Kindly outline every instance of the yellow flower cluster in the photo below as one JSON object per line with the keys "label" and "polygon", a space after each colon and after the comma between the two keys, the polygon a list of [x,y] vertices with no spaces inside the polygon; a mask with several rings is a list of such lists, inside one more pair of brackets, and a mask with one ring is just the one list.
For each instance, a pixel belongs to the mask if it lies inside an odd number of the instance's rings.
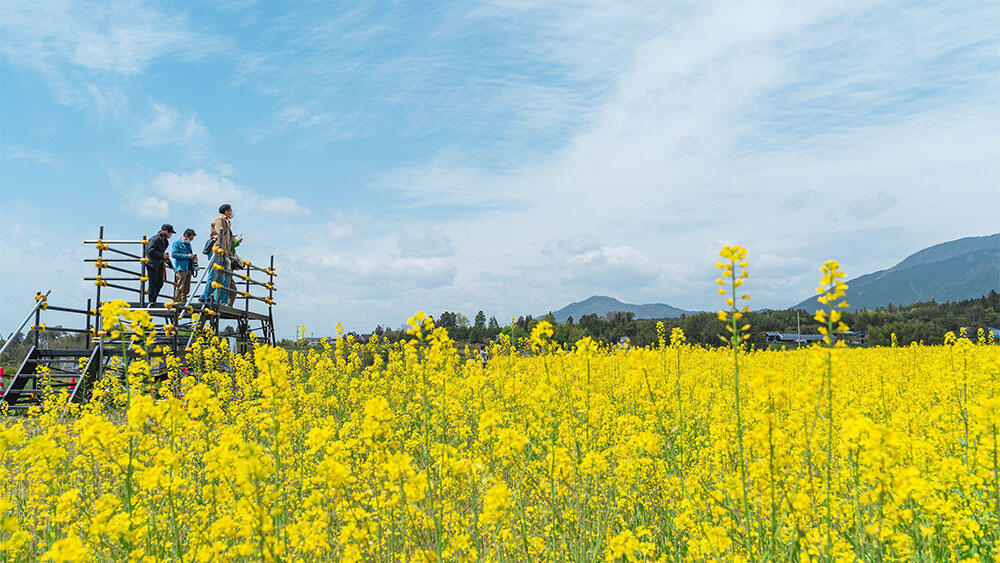
{"label": "yellow flower cluster", "polygon": [[[738,346],[741,340],[741,335],[750,329],[750,325],[745,323],[738,323],[745,313],[749,312],[749,306],[737,304],[741,300],[748,300],[750,296],[744,293],[738,295],[738,290],[745,282],[749,275],[746,269],[748,265],[747,249],[740,246],[724,246],[718,255],[726,261],[717,262],[716,267],[722,270],[721,277],[715,281],[720,286],[717,292],[721,295],[728,295],[725,302],[729,309],[718,310],[718,317],[720,321],[729,322],[725,329],[732,334],[732,341]],[[724,341],[729,342],[729,338],[723,338]]]}
{"label": "yellow flower cluster", "polygon": [[[998,465],[1000,416],[1000,355],[995,346],[952,337],[947,345],[857,349],[826,347],[785,352],[691,347],[678,329],[649,348],[604,347],[587,338],[568,351],[552,345],[550,327],[539,327],[525,343],[498,337],[486,366],[462,353],[425,314],[410,320],[413,339],[406,343],[358,342],[343,333],[306,354],[258,345],[252,354],[236,355],[217,337],[198,340],[187,357],[187,374],[170,358],[165,381],[151,381],[148,358],[128,363],[128,394],[116,393],[117,378],[100,381],[92,403],[65,411],[65,393],[54,392],[36,418],[0,416],[0,560],[333,560],[362,561],[583,560],[587,561],[772,560],[988,561],[1000,552]],[[102,309],[106,330],[148,334],[140,314],[115,304]],[[736,442],[734,394],[742,406],[742,448]],[[741,377],[731,378],[736,353]]]}

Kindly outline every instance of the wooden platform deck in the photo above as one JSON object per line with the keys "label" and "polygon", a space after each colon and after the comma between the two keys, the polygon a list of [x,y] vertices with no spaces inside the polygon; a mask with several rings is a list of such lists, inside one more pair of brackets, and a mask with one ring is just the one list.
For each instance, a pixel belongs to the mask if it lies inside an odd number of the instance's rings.
{"label": "wooden platform deck", "polygon": [[[220,319],[229,320],[247,320],[266,321],[270,319],[267,314],[247,310],[242,308],[219,304],[206,304],[195,301],[190,305],[195,312],[201,312],[206,309],[212,310]],[[148,312],[151,316],[158,317],[172,317],[175,310],[164,307],[162,303],[151,305],[142,306],[137,302],[130,302],[130,307],[134,310],[142,310]]]}

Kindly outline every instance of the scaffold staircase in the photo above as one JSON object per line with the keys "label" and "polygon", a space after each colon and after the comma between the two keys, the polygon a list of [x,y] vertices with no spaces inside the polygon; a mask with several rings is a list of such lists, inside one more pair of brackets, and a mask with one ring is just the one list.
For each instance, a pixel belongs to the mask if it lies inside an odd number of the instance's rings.
{"label": "scaffold staircase", "polygon": [[[152,378],[166,378],[166,368],[162,358],[168,355],[176,356],[183,364],[193,342],[210,326],[215,335],[226,326],[232,326],[237,353],[252,352],[251,340],[276,345],[273,313],[276,274],[273,254],[266,267],[258,266],[243,258],[241,271],[224,268],[212,258],[197,280],[192,279],[190,295],[186,303],[176,303],[168,299],[161,303],[148,303],[147,238],[132,240],[105,240],[102,225],[97,239],[83,241],[97,250],[97,257],[83,259],[97,269],[97,275],[83,277],[96,287],[96,297],[88,299],[83,309],[50,305],[49,293],[36,293],[34,307],[0,349],[0,358],[25,326],[33,321],[28,336],[32,345],[15,372],[0,379],[3,384],[0,407],[13,411],[26,410],[41,403],[46,393],[66,388],[71,402],[84,403],[89,400],[94,383],[106,373],[124,377],[118,358],[139,356],[127,346],[132,333],[110,334],[102,330],[101,306],[112,300],[130,296],[138,300],[126,299],[131,308],[145,310],[154,321],[156,336],[148,355],[152,365]],[[232,281],[228,288],[237,295],[232,303],[197,302],[196,298],[208,283],[214,288],[223,287],[208,274],[213,271],[227,273]],[[49,327],[60,333],[83,334],[83,347],[61,348],[57,339],[45,338]],[[74,319],[71,323],[79,326],[47,325],[43,321],[56,314]],[[174,283],[166,278],[163,289],[173,295]]]}

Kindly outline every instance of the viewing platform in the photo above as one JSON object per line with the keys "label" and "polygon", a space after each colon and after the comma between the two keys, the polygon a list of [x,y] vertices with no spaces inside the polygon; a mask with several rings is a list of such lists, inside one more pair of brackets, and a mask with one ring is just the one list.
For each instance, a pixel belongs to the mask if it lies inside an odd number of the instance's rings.
{"label": "viewing platform", "polygon": [[[113,358],[139,355],[129,351],[132,333],[110,334],[102,329],[102,306],[116,299],[126,301],[132,310],[146,311],[153,321],[155,333],[151,349],[144,354],[151,359],[153,377],[166,377],[165,355],[173,355],[183,362],[193,342],[210,327],[216,335],[226,333],[235,340],[235,352],[252,352],[252,341],[275,345],[274,312],[277,274],[272,253],[266,266],[260,266],[241,256],[234,267],[226,268],[217,262],[218,250],[209,258],[206,266],[192,272],[190,292],[184,303],[171,301],[175,286],[171,267],[165,264],[164,295],[156,302],[149,302],[148,239],[105,239],[105,229],[101,225],[96,239],[83,241],[85,245],[94,249],[96,257],[83,259],[96,269],[96,274],[82,278],[94,287],[95,295],[78,308],[49,304],[49,293],[36,292],[34,307],[0,349],[2,357],[17,334],[31,321],[28,337],[31,346],[12,378],[4,380],[2,401],[9,410],[24,410],[41,401],[45,384],[54,389],[67,388],[72,402],[88,402],[93,383],[110,370],[122,377]],[[198,298],[209,283],[214,296],[223,286],[208,274],[217,272],[215,279],[229,278],[228,291],[233,294],[231,303],[201,302]],[[42,338],[50,328],[64,335],[84,335],[73,348],[60,346],[59,339]]]}

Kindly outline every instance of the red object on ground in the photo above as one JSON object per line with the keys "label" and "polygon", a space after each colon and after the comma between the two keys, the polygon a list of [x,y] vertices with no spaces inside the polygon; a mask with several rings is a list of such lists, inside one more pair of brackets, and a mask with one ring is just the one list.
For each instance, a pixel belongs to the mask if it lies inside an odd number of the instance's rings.
{"label": "red object on ground", "polygon": [[71,390],[74,390],[76,386],[76,381],[75,376],[73,376],[71,377],[70,386]]}

